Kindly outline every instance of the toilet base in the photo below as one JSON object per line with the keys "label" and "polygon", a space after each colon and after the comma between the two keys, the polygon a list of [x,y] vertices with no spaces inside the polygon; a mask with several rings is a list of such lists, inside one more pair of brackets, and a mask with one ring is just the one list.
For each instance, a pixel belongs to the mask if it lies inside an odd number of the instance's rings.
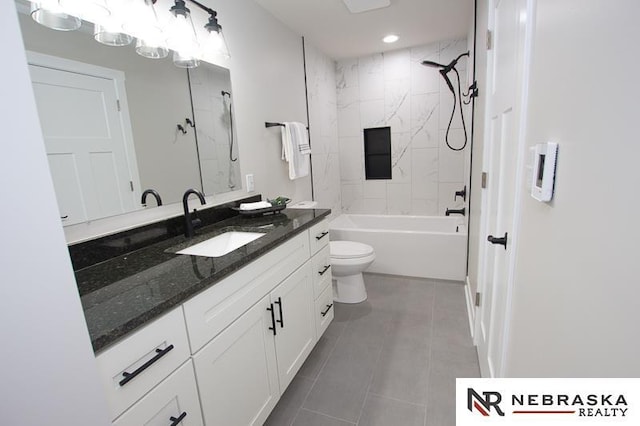
{"label": "toilet base", "polygon": [[341,303],[347,303],[351,304],[360,303],[367,299],[367,294],[362,273],[359,273],[354,275],[339,277],[333,276],[333,289],[334,301]]}

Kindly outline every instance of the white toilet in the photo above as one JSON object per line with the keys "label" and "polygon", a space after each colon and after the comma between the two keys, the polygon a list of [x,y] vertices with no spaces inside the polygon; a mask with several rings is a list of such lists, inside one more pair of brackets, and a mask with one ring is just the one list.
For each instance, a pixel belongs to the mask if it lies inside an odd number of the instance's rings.
{"label": "white toilet", "polygon": [[332,268],[334,300],[341,303],[359,303],[367,299],[367,295],[362,273],[375,259],[375,253],[373,248],[366,244],[350,241],[330,241],[330,261]]}
{"label": "white toilet", "polygon": [[[373,248],[366,244],[350,241],[330,241],[330,260],[333,282],[333,295],[334,301],[342,303],[359,303],[367,299],[367,295],[365,287],[362,273],[375,259],[375,253]],[[317,202],[313,201],[302,201],[291,205],[287,208],[312,209],[317,207]]]}

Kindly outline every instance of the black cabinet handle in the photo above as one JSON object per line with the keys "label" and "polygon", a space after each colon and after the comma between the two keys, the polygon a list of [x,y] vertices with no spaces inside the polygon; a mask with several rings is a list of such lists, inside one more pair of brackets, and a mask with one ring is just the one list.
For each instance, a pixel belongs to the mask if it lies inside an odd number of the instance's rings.
{"label": "black cabinet handle", "polygon": [[505,233],[504,237],[495,237],[491,235],[488,236],[487,239],[490,243],[499,245],[503,245],[506,251],[508,238],[508,233]]}
{"label": "black cabinet handle", "polygon": [[171,416],[170,419],[173,422],[169,425],[172,426],[176,426],[186,417],[187,413],[188,412],[182,412],[178,418]]}
{"label": "black cabinet handle", "polygon": [[272,327],[269,327],[268,329],[273,331],[273,335],[275,336],[277,334],[276,329],[276,324],[275,319],[274,308],[272,303],[269,304],[271,305],[267,308],[266,309],[271,312]]}
{"label": "black cabinet handle", "polygon": [[278,322],[281,326],[281,328],[284,328],[283,319],[283,314],[281,297],[278,297],[278,300],[273,303],[276,304],[277,304],[279,308],[279,311],[280,319],[275,321]]}
{"label": "black cabinet handle", "polygon": [[175,347],[172,344],[163,349],[164,350],[158,349],[155,350],[156,354],[155,356],[146,362],[132,373],[124,372],[122,374],[124,378],[119,382],[119,386],[123,386],[145,370],[165,355]]}
{"label": "black cabinet handle", "polygon": [[330,233],[328,232],[330,231],[325,231],[315,237],[317,241],[321,239]]}
{"label": "black cabinet handle", "polygon": [[327,272],[326,271],[332,266],[330,265],[325,265],[322,271],[318,271],[319,275],[325,275],[323,274]]}
{"label": "black cabinet handle", "polygon": [[321,316],[324,317],[326,316],[332,307],[333,305],[333,303],[326,305],[327,309],[325,311],[321,312]]}

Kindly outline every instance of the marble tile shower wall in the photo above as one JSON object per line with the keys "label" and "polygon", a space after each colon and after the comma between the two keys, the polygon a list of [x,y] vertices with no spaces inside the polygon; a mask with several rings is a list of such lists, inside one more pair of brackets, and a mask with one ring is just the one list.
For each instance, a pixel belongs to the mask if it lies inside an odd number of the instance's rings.
{"label": "marble tile shower wall", "polygon": [[341,213],[340,152],[338,141],[337,110],[335,68],[335,62],[305,40],[305,51],[307,86],[310,136],[312,151],[312,159],[314,198],[322,208],[331,208],[333,218]]}
{"label": "marble tile shower wall", "polygon": [[[447,63],[467,50],[467,39],[442,42],[353,59],[339,60],[336,65],[337,108],[342,209],[346,213],[420,215],[443,215],[446,209],[463,207],[462,199],[454,202],[454,192],[462,189],[465,184],[465,151],[454,152],[445,146],[445,134],[453,104],[451,93],[437,70],[420,65],[425,60]],[[392,138],[392,180],[365,180],[364,163],[363,128],[390,126]],[[453,146],[461,146],[465,139],[458,111],[448,139]],[[458,63],[463,91],[465,91],[467,62],[466,57]],[[470,133],[469,114],[466,110],[467,133]]]}

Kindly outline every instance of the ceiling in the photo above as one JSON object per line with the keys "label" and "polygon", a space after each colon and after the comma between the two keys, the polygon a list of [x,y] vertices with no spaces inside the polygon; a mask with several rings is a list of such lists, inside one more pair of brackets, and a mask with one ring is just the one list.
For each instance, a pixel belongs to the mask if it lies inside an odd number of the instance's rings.
{"label": "ceiling", "polygon": [[[303,36],[314,45],[332,58],[337,59],[369,55],[373,53],[416,46],[443,40],[465,37],[472,21],[474,0],[391,0],[391,6],[356,14],[351,14],[342,0],[254,0],[287,26]],[[397,34],[400,38],[396,43],[386,44],[381,41],[384,36],[391,33]]]}

